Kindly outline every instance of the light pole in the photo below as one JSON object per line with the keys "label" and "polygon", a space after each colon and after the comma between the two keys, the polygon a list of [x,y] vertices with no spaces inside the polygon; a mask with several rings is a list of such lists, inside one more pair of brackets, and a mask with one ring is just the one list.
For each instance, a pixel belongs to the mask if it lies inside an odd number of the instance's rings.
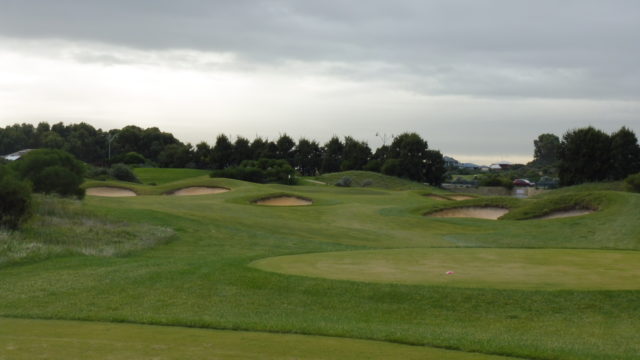
{"label": "light pole", "polygon": [[115,133],[111,134],[107,134],[108,148],[108,160],[110,163],[111,155],[111,144],[113,140],[117,137],[118,133]]}

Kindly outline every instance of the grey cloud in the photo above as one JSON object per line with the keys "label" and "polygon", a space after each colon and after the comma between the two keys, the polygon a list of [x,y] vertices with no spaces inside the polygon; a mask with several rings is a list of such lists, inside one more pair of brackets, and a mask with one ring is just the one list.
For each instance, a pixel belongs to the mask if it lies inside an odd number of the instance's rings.
{"label": "grey cloud", "polygon": [[342,75],[363,79],[381,79],[425,94],[448,95],[584,98],[638,99],[640,95],[640,45],[636,34],[640,33],[640,2],[617,0],[609,1],[583,0],[550,1],[494,0],[387,1],[383,0],[352,1],[240,0],[235,1],[169,0],[108,1],[96,0],[0,0],[0,35],[21,38],[56,38],[80,41],[94,41],[153,50],[182,49],[235,53],[246,62],[269,63],[281,66],[288,61],[337,63],[331,70]]}

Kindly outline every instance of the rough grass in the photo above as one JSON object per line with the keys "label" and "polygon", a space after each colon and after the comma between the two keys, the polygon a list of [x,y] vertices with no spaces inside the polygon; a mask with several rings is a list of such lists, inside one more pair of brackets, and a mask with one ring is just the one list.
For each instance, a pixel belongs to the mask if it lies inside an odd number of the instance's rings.
{"label": "rough grass", "polygon": [[353,171],[348,171],[324,174],[313,178],[314,180],[324,182],[328,185],[333,186],[337,182],[344,177],[348,177],[352,179],[352,187],[362,187],[366,185],[366,182],[370,182],[369,187],[379,188],[391,190],[423,190],[429,188],[429,187],[423,184],[409,180],[403,179],[397,177],[389,176],[374,172],[351,170]]}
{"label": "rough grass", "polygon": [[0,232],[0,266],[21,262],[21,263],[44,260],[51,257],[76,255],[99,256],[120,256],[136,251],[150,248],[166,242],[174,235],[174,231],[169,228],[122,221],[115,221],[106,219],[91,212],[80,201],[47,196],[36,196],[34,202],[35,212],[34,216],[20,231],[12,232]]}
{"label": "rough grass", "polygon": [[[139,185],[140,193],[157,195],[172,189],[190,186],[223,186],[233,190],[220,195],[183,197],[143,196],[131,198],[84,198],[86,210],[117,222],[142,223],[174,229],[176,240],[124,257],[66,256],[20,266],[6,266],[0,269],[0,316],[91,320],[333,336],[377,340],[537,359],[636,359],[640,351],[640,291],[581,291],[569,290],[547,291],[395,284],[340,281],[266,272],[247,266],[253,261],[276,256],[344,251],[421,248],[539,248],[640,250],[640,194],[606,191],[601,211],[586,216],[554,220],[492,221],[473,219],[439,219],[423,217],[421,213],[441,202],[422,196],[426,190],[412,191],[314,186],[257,185],[234,180],[200,177],[154,186]],[[313,199],[314,206],[272,208],[251,205],[248,200],[282,191]],[[521,200],[513,207],[532,205],[536,200]]]}

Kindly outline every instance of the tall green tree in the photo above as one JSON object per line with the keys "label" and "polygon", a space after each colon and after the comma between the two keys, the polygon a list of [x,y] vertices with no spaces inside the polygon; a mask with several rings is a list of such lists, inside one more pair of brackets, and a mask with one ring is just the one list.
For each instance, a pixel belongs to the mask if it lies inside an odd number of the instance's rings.
{"label": "tall green tree", "polygon": [[545,133],[538,136],[538,137],[534,142],[534,162],[540,165],[549,165],[553,164],[557,162],[560,148],[560,140],[558,136],[549,133]]}
{"label": "tall green tree", "polygon": [[232,165],[239,165],[242,161],[247,160],[252,160],[252,152],[249,140],[243,137],[238,136],[234,144],[231,162]]}
{"label": "tall green tree", "polygon": [[611,176],[613,180],[620,180],[625,178],[629,175],[640,172],[640,147],[635,133],[626,127],[622,127],[620,130],[612,134],[611,139]]}
{"label": "tall green tree", "polygon": [[427,166],[428,158],[428,143],[420,137],[417,133],[404,133],[394,138],[389,148],[388,154],[388,158],[385,163],[390,162],[394,164],[391,168],[390,164],[382,167],[387,170],[388,174],[409,179],[416,181],[422,182],[426,181]]}
{"label": "tall green tree", "polygon": [[342,156],[344,149],[344,145],[337,136],[333,136],[322,148],[323,154],[321,166],[321,172],[324,173],[335,172],[340,171],[340,165],[342,161]]}
{"label": "tall green tree", "polygon": [[284,160],[291,164],[293,163],[295,154],[295,141],[291,137],[286,134],[282,134],[276,142],[277,150],[276,158]]}
{"label": "tall green tree", "polygon": [[347,136],[344,141],[344,145],[341,166],[341,170],[345,171],[350,170],[362,170],[371,157],[372,153],[370,148],[366,142],[362,141],[356,141],[353,137]]}
{"label": "tall green tree", "polygon": [[440,151],[432,150],[427,150],[426,156],[425,171],[425,181],[433,186],[440,186],[444,182],[446,170],[444,158]]}
{"label": "tall green tree", "polygon": [[320,146],[316,141],[311,141],[304,138],[299,140],[295,150],[294,163],[294,167],[298,169],[303,175],[308,176],[315,175],[316,171],[318,171],[320,167],[322,158],[322,152]]}
{"label": "tall green tree", "polygon": [[232,158],[233,152],[233,145],[227,136],[223,134],[219,134],[217,138],[215,144],[213,148],[211,157],[212,163],[211,165],[213,169],[223,169],[231,165]]}
{"label": "tall green tree", "polygon": [[588,127],[569,131],[564,134],[559,151],[560,156],[559,172],[560,184],[564,186],[578,184],[586,182],[602,181],[610,178],[611,166],[611,137],[607,134],[592,127]]}

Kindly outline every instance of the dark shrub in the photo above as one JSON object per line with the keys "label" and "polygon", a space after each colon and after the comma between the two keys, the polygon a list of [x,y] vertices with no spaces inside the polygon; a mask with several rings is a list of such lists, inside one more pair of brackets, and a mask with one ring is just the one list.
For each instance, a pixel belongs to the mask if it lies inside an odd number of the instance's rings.
{"label": "dark shrub", "polygon": [[98,180],[103,181],[104,181],[110,178],[109,169],[102,167],[90,167],[87,172],[86,177],[90,179]]}
{"label": "dark shrub", "polygon": [[400,160],[398,159],[387,159],[381,169],[381,172],[386,175],[397,176],[401,175],[400,174]]}
{"label": "dark shrub", "polygon": [[365,179],[365,181],[364,179],[361,185],[363,187],[368,187],[373,185],[373,180],[369,179]]}
{"label": "dark shrub", "polygon": [[339,181],[335,183],[335,186],[344,187],[350,187],[352,183],[352,179],[349,177],[342,177]]}
{"label": "dark shrub", "polygon": [[229,167],[222,169],[213,171],[210,176],[213,177],[222,177],[261,183],[278,183],[292,185],[296,182],[294,169],[290,166],[288,162],[284,160],[266,159],[261,159],[257,161],[245,160],[239,166]]}
{"label": "dark shrub", "polygon": [[121,181],[140,183],[140,181],[129,167],[123,164],[113,164],[110,170],[110,175],[114,178]]}
{"label": "dark shrub", "polygon": [[[80,188],[85,171],[85,165],[70,154],[62,150],[44,149],[39,149],[30,152],[12,164],[12,166],[17,172],[20,178],[32,182],[34,192],[49,193],[57,193],[64,196],[73,195],[82,197],[84,193]],[[70,188],[75,185],[74,189]],[[47,169],[55,168],[51,170]]]}
{"label": "dark shrub", "polygon": [[625,181],[630,190],[636,192],[640,192],[640,173],[636,173],[638,174],[631,175],[626,178]]}
{"label": "dark shrub", "polygon": [[80,186],[84,179],[66,168],[61,166],[51,166],[46,168],[35,176],[34,183],[39,183],[39,192],[47,194],[56,193],[63,196],[76,196],[79,198],[84,198],[84,189],[80,188]]}
{"label": "dark shrub", "polygon": [[31,206],[31,190],[29,186],[26,182],[21,181],[5,166],[0,165],[0,227],[12,229],[18,228],[21,223],[29,217]]}
{"label": "dark shrub", "polygon": [[486,175],[479,178],[479,186],[499,186],[504,187],[508,189],[512,189],[513,185],[512,181],[508,178],[496,175]]}

